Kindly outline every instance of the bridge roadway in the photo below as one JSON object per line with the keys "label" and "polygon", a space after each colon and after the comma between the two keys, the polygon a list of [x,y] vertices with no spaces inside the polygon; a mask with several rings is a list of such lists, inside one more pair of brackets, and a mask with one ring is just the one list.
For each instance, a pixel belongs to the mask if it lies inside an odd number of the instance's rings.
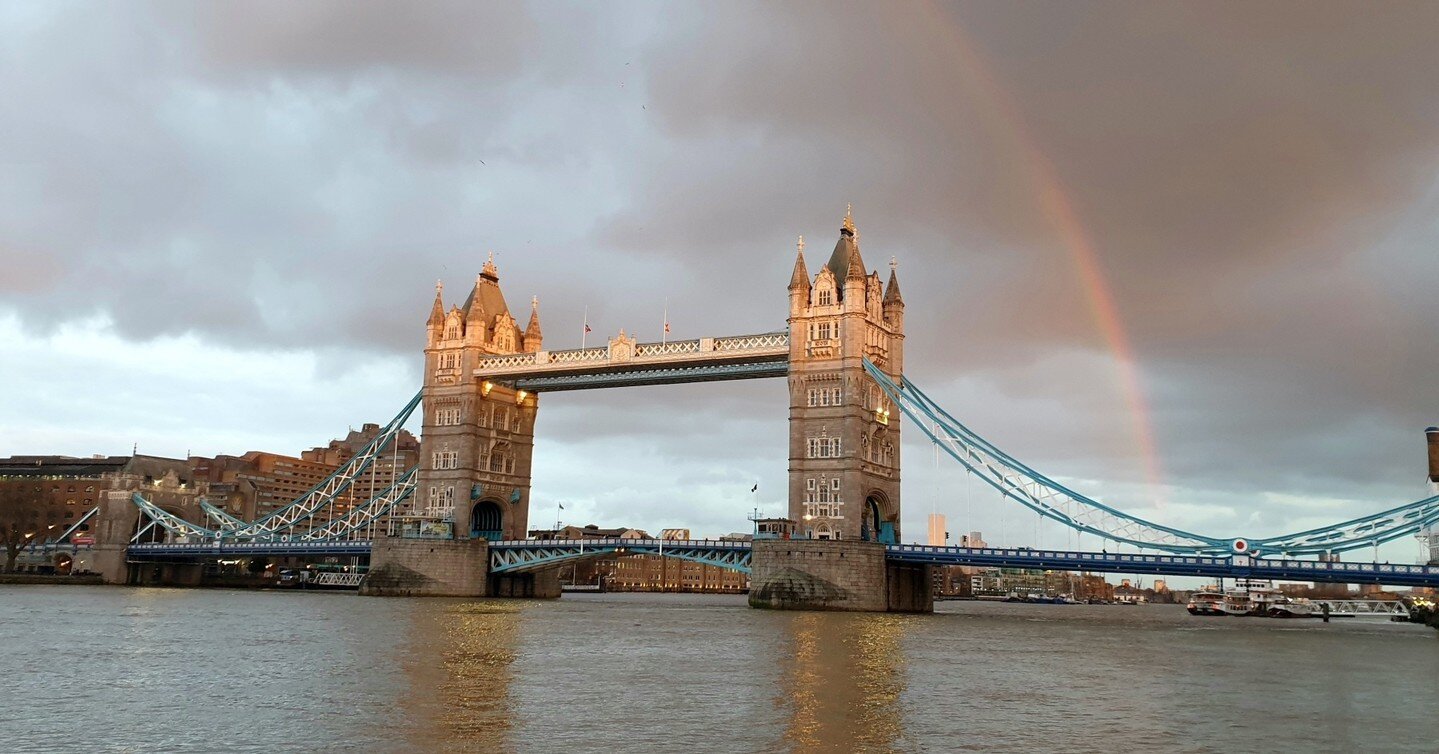
{"label": "bridge roadway", "polygon": [[616,339],[601,347],[490,356],[479,361],[473,372],[474,378],[512,383],[519,389],[544,392],[611,387],[781,377],[787,375],[790,352],[788,332],[780,331],[747,335],[642,343],[629,339]]}
{"label": "bridge roadway", "polygon": [[[887,559],[906,563],[1218,578],[1250,578],[1272,580],[1343,583],[1369,583],[1415,587],[1439,587],[1439,566],[1375,563],[1339,562],[1239,556],[1189,556],[1162,554],[1089,552],[1020,548],[979,548],[888,545]],[[489,543],[491,573],[516,573],[539,570],[576,560],[612,553],[665,555],[745,572],[750,571],[751,544],[745,541],[630,539],[613,538],[581,540],[508,540]],[[174,562],[224,556],[297,555],[369,555],[372,544],[370,540],[281,542],[140,544],[129,547],[130,560]]]}

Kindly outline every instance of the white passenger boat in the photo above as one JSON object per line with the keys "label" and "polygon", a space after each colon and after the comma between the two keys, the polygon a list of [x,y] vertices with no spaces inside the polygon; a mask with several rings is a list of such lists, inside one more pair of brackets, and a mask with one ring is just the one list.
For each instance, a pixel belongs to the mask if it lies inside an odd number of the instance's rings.
{"label": "white passenger boat", "polygon": [[1193,615],[1222,616],[1226,614],[1223,608],[1223,603],[1225,596],[1222,592],[1212,591],[1200,591],[1193,594],[1186,605],[1188,612]]}

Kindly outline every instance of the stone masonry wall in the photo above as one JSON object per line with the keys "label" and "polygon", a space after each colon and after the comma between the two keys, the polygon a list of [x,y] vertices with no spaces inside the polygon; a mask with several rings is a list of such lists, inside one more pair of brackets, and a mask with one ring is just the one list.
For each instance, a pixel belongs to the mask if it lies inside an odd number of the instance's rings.
{"label": "stone masonry wall", "polygon": [[360,588],[360,594],[370,596],[435,596],[480,597],[487,596],[488,542],[484,540],[457,540],[380,538],[375,541],[371,557],[371,568]]}
{"label": "stone masonry wall", "polygon": [[[847,540],[756,540],[753,544],[749,605],[757,608],[881,612],[890,611],[929,612],[933,603],[928,598],[927,572],[924,568],[910,569],[886,565],[884,545],[876,543]],[[917,583],[922,581],[924,587],[917,592]]]}

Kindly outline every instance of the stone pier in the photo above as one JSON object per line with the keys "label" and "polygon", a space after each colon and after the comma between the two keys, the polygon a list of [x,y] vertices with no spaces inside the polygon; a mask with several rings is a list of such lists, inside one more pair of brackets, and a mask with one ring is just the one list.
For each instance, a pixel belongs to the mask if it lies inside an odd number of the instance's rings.
{"label": "stone pier", "polygon": [[375,541],[371,557],[371,567],[360,588],[360,594],[368,596],[556,598],[561,594],[558,569],[513,575],[492,575],[488,573],[488,541],[481,539],[418,539],[380,538]]}
{"label": "stone pier", "polygon": [[930,567],[886,563],[884,544],[851,540],[774,540],[754,540],[751,562],[750,607],[795,610],[823,610],[873,612],[933,612]]}

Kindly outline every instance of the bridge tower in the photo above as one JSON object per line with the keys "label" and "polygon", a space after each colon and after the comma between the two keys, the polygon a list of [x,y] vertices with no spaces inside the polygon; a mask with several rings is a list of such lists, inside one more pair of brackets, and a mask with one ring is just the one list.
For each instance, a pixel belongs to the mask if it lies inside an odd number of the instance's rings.
{"label": "bridge tower", "polygon": [[532,451],[538,395],[474,378],[477,361],[484,356],[538,352],[542,345],[537,299],[533,299],[528,325],[521,330],[500,289],[497,268],[491,254],[463,303],[445,310],[442,285],[437,283],[436,297],[427,323],[420,469],[415,496],[415,512],[453,520],[455,539],[493,539],[524,538],[527,533]]}
{"label": "bridge tower", "polygon": [[859,234],[848,210],[832,255],[811,280],[806,266],[802,236],[789,288],[790,366],[789,514],[811,538],[898,542],[900,519],[900,416],[862,366],[866,357],[898,382],[903,369],[904,306],[893,260],[887,286],[882,285],[879,273],[867,271],[861,256]]}

